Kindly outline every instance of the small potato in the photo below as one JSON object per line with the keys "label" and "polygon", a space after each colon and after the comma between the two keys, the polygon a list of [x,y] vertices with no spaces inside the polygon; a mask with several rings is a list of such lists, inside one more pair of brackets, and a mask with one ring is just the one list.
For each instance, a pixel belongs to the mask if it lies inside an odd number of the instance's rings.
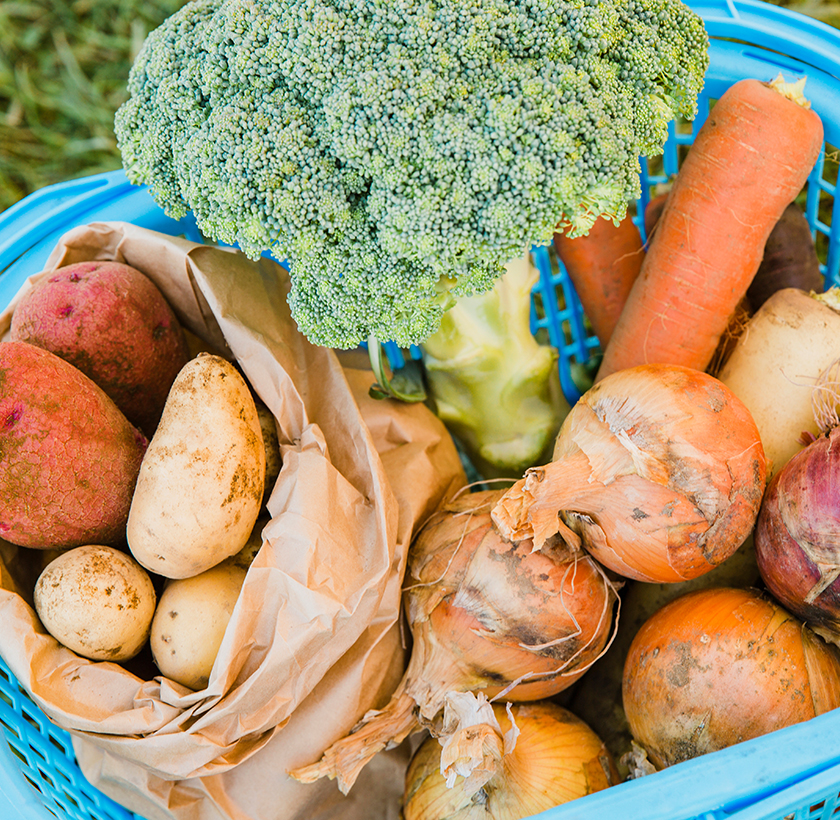
{"label": "small potato", "polygon": [[276,421],[270,409],[259,400],[255,400],[258,417],[264,445],[266,465],[265,470],[263,503],[266,503],[273,489],[282,467],[282,458]]}
{"label": "small potato", "polygon": [[90,545],[75,548],[60,555],[51,562],[39,576],[34,592],[35,608],[46,630],[63,645],[84,657],[95,660],[122,661],[136,656],[148,638],[156,603],[156,594],[150,577],[130,555],[108,546]]}
{"label": "small potato", "polygon": [[267,515],[262,515],[258,519],[246,543],[240,551],[227,559],[224,563],[234,565],[245,571],[250,567],[261,548],[263,543],[263,537],[262,532],[269,522],[271,518]]}
{"label": "small potato", "polygon": [[162,594],[152,623],[150,644],[154,660],[163,675],[194,690],[204,689],[208,684],[211,671],[247,571],[233,559],[229,559],[194,577],[169,581]]}

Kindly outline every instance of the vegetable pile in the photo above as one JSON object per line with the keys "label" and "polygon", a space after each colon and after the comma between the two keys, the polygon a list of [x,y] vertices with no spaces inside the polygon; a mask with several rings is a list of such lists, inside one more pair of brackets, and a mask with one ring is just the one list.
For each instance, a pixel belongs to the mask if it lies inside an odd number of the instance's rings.
{"label": "vegetable pile", "polygon": [[[404,813],[422,819],[526,817],[544,809],[539,797],[548,788],[521,761],[536,760],[562,742],[554,729],[525,734],[529,710],[567,709],[602,746],[600,776],[580,796],[624,778],[638,777],[823,714],[840,706],[840,559],[836,547],[835,456],[840,404],[840,341],[836,337],[836,295],[810,292],[820,272],[813,238],[796,200],[822,148],[822,125],[797,82],[742,80],[718,101],[668,192],[649,215],[650,236],[644,247],[625,222],[599,221],[589,234],[577,237],[558,232],[554,244],[583,300],[594,306],[592,325],[606,354],[594,384],[564,416],[551,457],[532,464],[505,489],[474,491],[446,508],[420,532],[412,548],[404,596],[413,643],[408,670],[389,706],[367,717],[314,763],[291,773],[304,782],[330,776],[347,792],[371,756],[420,730],[425,734],[408,770]],[[579,667],[545,667],[541,651],[563,645],[544,631],[552,595],[566,598],[571,591],[541,570],[550,589],[535,593],[527,564],[510,564],[524,550],[528,558],[599,570],[614,595],[608,636],[597,638],[597,655]],[[530,660],[511,655],[510,638],[521,635],[516,613],[532,623]],[[771,120],[782,133],[770,157],[760,143]],[[592,584],[588,575],[563,606],[571,612]],[[735,155],[730,140],[733,130],[756,150]],[[582,639],[599,603],[587,619],[575,608],[573,620]],[[555,770],[569,772],[577,765],[567,753]],[[552,687],[557,671],[568,680]],[[575,797],[556,794],[555,804]]]}
{"label": "vegetable pile", "polygon": [[[822,123],[805,98],[803,82],[741,80],[718,99],[671,187],[648,215],[645,245],[626,211],[638,192],[637,157],[660,151],[671,119],[693,116],[708,57],[700,19],[676,0],[601,2],[446,0],[437,4],[336,0],[193,0],[150,36],[135,65],[116,127],[127,172],[176,217],[192,210],[207,237],[290,261],[290,310],[301,331],[314,343],[344,349],[384,339],[421,344],[428,397],[480,475],[418,525],[402,579],[407,658],[400,682],[344,736],[284,775],[306,784],[330,777],[346,795],[375,756],[416,736],[401,810],[406,820],[516,819],[840,707],[840,559],[836,547],[835,463],[840,349],[834,295],[813,296],[815,247],[794,206],[823,145]],[[3,535],[14,544],[63,552],[46,565],[34,589],[37,614],[56,638],[86,657],[124,661],[148,644],[162,675],[189,688],[203,687],[258,543],[259,517],[276,457],[259,404],[236,367],[213,353],[193,355],[165,307],[144,296],[124,340],[80,330],[68,338],[50,332],[72,313],[81,327],[106,316],[107,282],[127,272],[89,266],[50,278],[56,290],[98,274],[106,283],[85,289],[92,307],[51,314],[57,295],[18,308],[10,341],[0,343]],[[579,292],[604,355],[594,383],[571,408],[556,391],[556,351],[531,336],[528,295],[536,274],[523,255],[532,243],[552,244]],[[78,458],[66,475],[55,467],[54,447],[90,438],[114,475],[97,485]],[[111,384],[117,353],[139,343],[150,349],[125,392]],[[83,403],[87,411],[74,430],[48,398],[57,393]],[[784,243],[800,243],[803,280],[792,279]],[[197,615],[201,601],[212,601],[221,614],[215,621]],[[97,516],[79,513],[89,491]],[[770,359],[760,351],[783,349],[791,357]],[[113,595],[141,603],[114,609]]]}

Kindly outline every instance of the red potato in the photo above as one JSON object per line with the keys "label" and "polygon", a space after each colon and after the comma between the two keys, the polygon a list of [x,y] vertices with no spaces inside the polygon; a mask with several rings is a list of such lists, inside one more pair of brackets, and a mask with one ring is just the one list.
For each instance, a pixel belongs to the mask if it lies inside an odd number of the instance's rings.
{"label": "red potato", "polygon": [[604,355],[596,379],[639,364],[665,363],[705,370],[729,322],[761,263],[767,238],[787,206],[802,189],[823,145],[822,121],[802,94],[802,85],[744,79],[731,86],[718,101],[701,128],[672,187],[641,268]]}
{"label": "red potato", "polygon": [[91,261],[65,266],[42,278],[20,300],[12,316],[10,338],[42,347],[70,362],[103,389],[132,423],[149,435],[153,433],[174,378],[189,358],[188,345],[181,325],[161,292],[149,278],[135,268],[117,262]]}
{"label": "red potato", "polygon": [[20,546],[42,549],[64,549],[87,544],[115,545],[124,542],[126,524],[133,492],[147,440],[121,413],[111,399],[82,372],[57,356],[32,344],[8,341],[0,343],[0,537]]}

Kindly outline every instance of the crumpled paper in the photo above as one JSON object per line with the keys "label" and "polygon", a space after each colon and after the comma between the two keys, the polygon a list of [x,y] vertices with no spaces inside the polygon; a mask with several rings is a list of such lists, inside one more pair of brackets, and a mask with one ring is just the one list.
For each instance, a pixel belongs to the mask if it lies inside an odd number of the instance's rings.
{"label": "crumpled paper", "polygon": [[221,645],[207,688],[197,693],[161,676],[147,659],[123,665],[85,660],[57,643],[42,627],[25,593],[31,578],[16,589],[12,572],[34,551],[5,547],[0,582],[0,653],[26,691],[49,717],[72,734],[80,766],[94,785],[148,820],[396,819],[407,753],[405,748],[383,754],[369,775],[370,783],[345,799],[331,782],[303,785],[288,778],[287,771],[315,759],[331,743],[348,732],[368,709],[383,706],[405,670],[405,645],[399,622],[401,585],[410,538],[436,507],[466,481],[454,444],[442,424],[425,406],[373,400],[366,394],[374,376],[367,370],[343,364],[336,352],[311,345],[298,331],[287,307],[288,273],[268,258],[253,262],[234,250],[202,245],[119,222],[84,225],[67,232],[40,272],[30,277],[0,317],[0,334],[7,338],[11,314],[21,294],[41,276],[73,261],[100,259],[124,262],[146,273],[164,293],[184,327],[209,349],[236,360],[257,396],[274,413],[283,466],[267,502],[270,518]]}

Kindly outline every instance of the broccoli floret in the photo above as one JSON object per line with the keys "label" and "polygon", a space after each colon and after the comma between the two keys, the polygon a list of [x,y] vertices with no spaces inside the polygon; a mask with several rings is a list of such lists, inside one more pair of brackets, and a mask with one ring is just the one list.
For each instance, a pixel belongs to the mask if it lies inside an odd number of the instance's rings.
{"label": "broccoli floret", "polygon": [[291,311],[302,330],[314,343],[348,349],[372,335],[404,345],[421,342],[437,329],[445,308],[459,297],[489,291],[508,263],[535,244],[549,244],[558,225],[572,235],[584,234],[599,215],[622,219],[629,201],[639,195],[638,158],[661,152],[669,122],[677,116],[693,118],[708,59],[708,40],[701,19],[678,0],[235,0],[192,0],[149,35],[129,75],[129,98],[116,114],[115,131],[129,180],[148,185],[153,198],[174,218],[193,211],[202,232],[211,239],[237,245],[253,259],[266,251],[291,262]]}

